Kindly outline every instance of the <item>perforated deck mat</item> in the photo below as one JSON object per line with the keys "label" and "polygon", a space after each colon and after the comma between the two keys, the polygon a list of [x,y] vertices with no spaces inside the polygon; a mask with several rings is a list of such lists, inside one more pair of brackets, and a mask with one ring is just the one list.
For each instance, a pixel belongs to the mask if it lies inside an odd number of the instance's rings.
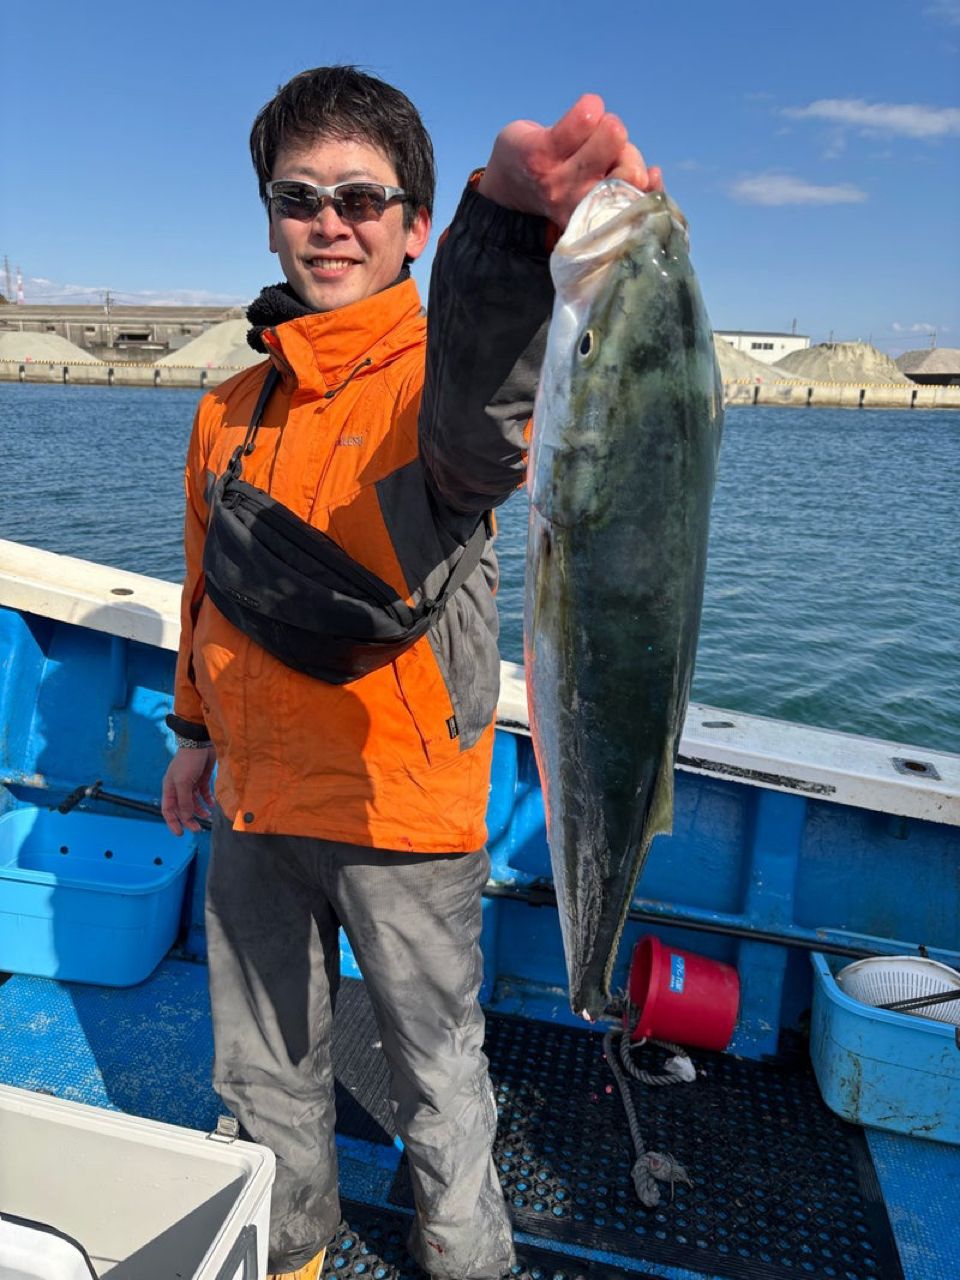
{"label": "perforated deck mat", "polygon": [[[361,1276],[366,1280],[423,1280],[423,1274],[406,1253],[405,1243],[410,1227],[410,1216],[345,1200],[342,1204],[344,1219],[333,1242],[328,1247],[322,1274],[326,1277],[346,1277]],[[517,1266],[508,1274],[511,1280],[656,1280],[656,1273],[648,1271],[624,1270],[601,1263],[572,1257],[561,1252],[523,1245],[517,1245]]]}
{"label": "perforated deck mat", "polygon": [[[488,1015],[486,1045],[500,1116],[495,1156],[516,1227],[525,1233],[628,1258],[748,1280],[784,1280],[785,1276],[824,1280],[901,1280],[903,1274],[863,1131],[837,1118],[825,1107],[806,1062],[783,1068],[709,1053],[694,1053],[701,1076],[695,1084],[658,1088],[629,1082],[647,1149],[672,1153],[689,1173],[693,1186],[676,1185],[672,1202],[668,1187],[657,1209],[645,1209],[636,1198],[630,1176],[634,1155],[621,1099],[595,1033],[499,1015]],[[413,1205],[405,1159],[389,1193],[393,1204]],[[662,1066],[662,1053],[644,1048],[638,1064],[657,1071]]]}

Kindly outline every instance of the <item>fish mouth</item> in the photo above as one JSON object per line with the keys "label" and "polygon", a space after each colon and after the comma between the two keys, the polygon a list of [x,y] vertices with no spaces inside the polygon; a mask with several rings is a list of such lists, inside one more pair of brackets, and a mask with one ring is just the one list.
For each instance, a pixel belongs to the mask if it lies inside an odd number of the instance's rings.
{"label": "fish mouth", "polygon": [[592,188],[576,207],[564,232],[553,251],[553,263],[561,276],[589,274],[605,266],[623,254],[625,243],[647,234],[657,237],[665,251],[671,235],[678,232],[688,244],[686,219],[676,204],[663,192],[643,192],[621,179],[605,179]]}

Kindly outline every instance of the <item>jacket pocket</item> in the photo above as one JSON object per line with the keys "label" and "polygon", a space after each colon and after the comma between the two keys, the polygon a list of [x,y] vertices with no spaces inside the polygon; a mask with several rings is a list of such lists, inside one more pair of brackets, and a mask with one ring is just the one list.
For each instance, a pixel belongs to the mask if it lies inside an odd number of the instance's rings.
{"label": "jacket pocket", "polygon": [[456,758],[460,752],[459,729],[455,707],[428,641],[425,637],[395,661],[394,667],[401,696],[422,743],[424,753],[430,765],[439,765]]}

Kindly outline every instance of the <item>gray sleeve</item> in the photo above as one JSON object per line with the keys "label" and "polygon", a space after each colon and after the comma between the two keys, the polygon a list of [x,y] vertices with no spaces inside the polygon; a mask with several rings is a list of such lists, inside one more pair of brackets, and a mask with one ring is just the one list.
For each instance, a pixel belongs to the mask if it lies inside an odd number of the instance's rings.
{"label": "gray sleeve", "polygon": [[509,211],[469,188],[464,193],[453,222],[438,248],[432,271],[429,296],[426,376],[419,423],[421,455],[432,486],[443,503],[461,513],[476,513],[502,503],[524,480],[527,445],[525,430],[530,417],[554,297],[546,241],[549,224],[545,218]]}

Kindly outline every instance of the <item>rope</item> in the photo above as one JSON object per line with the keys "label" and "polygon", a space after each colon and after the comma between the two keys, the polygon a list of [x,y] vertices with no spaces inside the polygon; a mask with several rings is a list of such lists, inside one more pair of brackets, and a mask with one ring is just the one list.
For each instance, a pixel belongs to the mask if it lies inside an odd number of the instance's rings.
{"label": "rope", "polygon": [[621,1032],[619,1039],[619,1051],[620,1061],[625,1071],[632,1077],[650,1085],[667,1085],[681,1083],[693,1083],[696,1079],[696,1070],[686,1050],[678,1044],[655,1039],[650,1041],[674,1054],[664,1064],[664,1073],[652,1073],[637,1067],[631,1055],[632,1050],[647,1042],[647,1037],[631,1043],[627,1033]]}
{"label": "rope", "polygon": [[[652,1085],[692,1082],[697,1075],[689,1057],[681,1046],[666,1042],[654,1041],[675,1054],[665,1064],[664,1073],[656,1074],[638,1069],[630,1057],[630,1040],[625,1030],[615,1033],[611,1028],[604,1035],[604,1052],[620,1092],[636,1157],[631,1175],[638,1198],[646,1207],[653,1208],[660,1204],[661,1194],[659,1183],[670,1183],[672,1202],[677,1182],[690,1186],[694,1185],[684,1167],[670,1154],[646,1150],[627,1079],[627,1075]],[[614,1034],[619,1034],[619,1053],[614,1052]]]}

